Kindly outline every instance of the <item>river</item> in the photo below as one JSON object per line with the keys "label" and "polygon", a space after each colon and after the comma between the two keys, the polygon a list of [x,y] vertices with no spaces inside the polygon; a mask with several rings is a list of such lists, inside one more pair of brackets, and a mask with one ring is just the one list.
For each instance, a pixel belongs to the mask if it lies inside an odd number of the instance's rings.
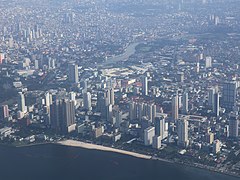
{"label": "river", "polygon": [[106,61],[101,64],[102,65],[107,65],[119,62],[120,61],[124,61],[128,60],[128,59],[131,55],[135,54],[136,50],[136,48],[135,50],[136,46],[137,46],[141,43],[133,43],[129,45],[126,49],[124,53],[113,57],[108,58]]}

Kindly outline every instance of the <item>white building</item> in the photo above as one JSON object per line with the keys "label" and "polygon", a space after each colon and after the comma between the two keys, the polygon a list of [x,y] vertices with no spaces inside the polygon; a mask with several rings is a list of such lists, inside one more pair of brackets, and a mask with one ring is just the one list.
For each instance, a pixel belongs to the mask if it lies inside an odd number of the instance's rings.
{"label": "white building", "polygon": [[153,137],[155,136],[155,128],[151,126],[152,127],[149,127],[144,130],[144,145],[146,145],[147,146],[152,145],[153,141]]}
{"label": "white building", "polygon": [[161,140],[162,140],[161,136],[154,136],[153,139],[152,147],[155,149],[160,149],[161,147]]}
{"label": "white building", "polygon": [[18,101],[18,110],[24,113],[26,112],[25,99],[25,97],[23,93],[21,92],[19,92]]}
{"label": "white building", "polygon": [[90,92],[85,92],[83,95],[84,105],[84,109],[85,109],[89,111],[93,110],[92,109],[91,102],[91,96]]}
{"label": "white building", "polygon": [[207,55],[205,62],[205,66],[206,70],[207,68],[211,68],[212,66],[212,57],[208,56]]}
{"label": "white building", "polygon": [[186,91],[183,95],[183,113],[186,114],[188,113],[188,94]]}

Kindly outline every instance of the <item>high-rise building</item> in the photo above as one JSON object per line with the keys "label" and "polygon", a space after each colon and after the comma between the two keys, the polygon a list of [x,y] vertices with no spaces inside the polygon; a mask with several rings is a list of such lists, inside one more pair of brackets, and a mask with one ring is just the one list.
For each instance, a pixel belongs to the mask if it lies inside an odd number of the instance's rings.
{"label": "high-rise building", "polygon": [[217,91],[214,95],[213,108],[212,107],[214,115],[218,117],[219,115],[220,108],[219,105],[219,94]]}
{"label": "high-rise building", "polygon": [[237,85],[236,81],[232,81],[228,82],[224,82],[223,85],[223,90],[222,95],[223,99],[222,103],[222,107],[226,108],[226,109],[231,111],[232,110],[236,103],[237,89]]}
{"label": "high-rise building", "polygon": [[115,104],[115,100],[114,97],[115,99],[114,95],[115,91],[114,93],[114,88],[111,88],[110,91],[110,99],[109,97],[110,101],[110,104],[114,105]]}
{"label": "high-rise building", "polygon": [[152,105],[152,122],[154,123],[157,113],[157,108],[156,104],[152,104],[151,107]]}
{"label": "high-rise building", "polygon": [[110,105],[106,106],[106,118],[107,122],[113,123],[111,122],[113,122],[113,115],[112,104],[108,104]]}
{"label": "high-rise building", "polygon": [[86,92],[83,94],[84,108],[85,110],[90,111],[92,110],[91,99],[91,93],[90,92]]}
{"label": "high-rise building", "polygon": [[19,92],[18,99],[18,110],[24,113],[26,112],[25,99],[25,97],[23,93],[21,92]]}
{"label": "high-rise building", "polygon": [[213,153],[216,154],[220,152],[221,148],[221,142],[219,140],[215,140],[213,144]]}
{"label": "high-rise building", "polygon": [[35,59],[34,62],[34,67],[36,70],[39,69],[39,60]]}
{"label": "high-rise building", "polygon": [[0,53],[0,64],[2,64],[5,57],[4,53]]}
{"label": "high-rise building", "polygon": [[134,102],[130,102],[129,105],[129,119],[132,120],[138,119],[137,118],[136,107],[136,103]]}
{"label": "high-rise building", "polygon": [[51,94],[48,92],[46,92],[44,96],[45,104],[45,106],[50,107],[50,98]]}
{"label": "high-rise building", "polygon": [[188,122],[187,118],[181,118],[183,119],[179,119],[178,122],[177,127],[178,125],[178,132],[177,130],[178,136],[178,145],[183,147],[187,147],[189,143],[188,134]]}
{"label": "high-rise building", "polygon": [[208,105],[209,107],[213,107],[214,99],[214,95],[216,92],[216,88],[215,87],[211,87],[208,91]]}
{"label": "high-rise building", "polygon": [[148,94],[148,79],[145,75],[143,78],[142,76],[142,91],[143,95],[147,96]]}
{"label": "high-rise building", "polygon": [[110,104],[111,104],[111,96],[110,89],[106,89],[104,95],[105,100],[105,104],[106,106]]}
{"label": "high-rise building", "polygon": [[206,142],[210,144],[213,144],[214,140],[214,133],[210,132],[206,134]]}
{"label": "high-rise building", "polygon": [[232,112],[230,113],[229,122],[229,137],[233,138],[237,138],[239,135],[239,129],[238,131],[239,123],[239,117],[238,112]]}
{"label": "high-rise building", "polygon": [[62,101],[57,99],[53,103],[50,107],[50,124],[49,124],[53,130],[54,129],[56,132],[60,132],[61,130],[61,126],[62,122],[61,122],[63,115]]}
{"label": "high-rise building", "polygon": [[101,112],[102,107],[105,106],[104,99],[104,93],[100,91],[98,92],[97,93],[97,107],[96,108],[98,109],[95,109],[99,112]]}
{"label": "high-rise building", "polygon": [[79,82],[78,71],[78,65],[72,64],[70,64],[69,67],[69,81],[72,83],[78,83]]}
{"label": "high-rise building", "polygon": [[146,114],[145,114],[152,123],[153,121],[153,105],[151,104],[146,104]]}
{"label": "high-rise building", "polygon": [[50,122],[51,128],[60,133],[68,133],[74,130],[75,130],[75,106],[73,101],[64,99],[58,99],[54,101],[54,102],[50,107]]}
{"label": "high-rise building", "polygon": [[205,66],[206,70],[207,68],[211,68],[212,66],[212,57],[208,56],[207,56],[205,60]]}
{"label": "high-rise building", "polygon": [[152,147],[155,149],[160,149],[161,147],[161,140],[162,140],[161,136],[154,136],[153,138]]}
{"label": "high-rise building", "polygon": [[161,136],[162,140],[163,139],[167,136],[167,133],[165,129],[165,118],[162,116],[157,116],[155,119],[155,135],[157,136]]}
{"label": "high-rise building", "polygon": [[188,114],[188,94],[186,91],[183,95],[183,105],[182,110],[183,108],[183,114]]}
{"label": "high-rise building", "polygon": [[69,95],[69,99],[74,102],[74,103],[76,107],[77,102],[76,104],[76,93],[74,92],[70,92]]}
{"label": "high-rise building", "polygon": [[115,112],[116,120],[116,127],[118,127],[119,129],[121,122],[122,124],[122,111],[118,110]]}
{"label": "high-rise building", "polygon": [[138,107],[136,108],[137,116],[138,120],[141,120],[144,115],[143,111],[144,107],[143,109],[143,103],[138,103],[136,106]]}
{"label": "high-rise building", "polygon": [[155,128],[151,126],[147,128],[144,130],[144,145],[149,146],[150,144],[151,146],[153,142],[153,138],[155,135]]}
{"label": "high-rise building", "polygon": [[8,105],[2,105],[0,111],[0,120],[3,120],[9,117],[9,112]]}
{"label": "high-rise building", "polygon": [[65,114],[64,118],[65,116],[65,121],[63,121],[63,125],[64,129],[66,126],[67,132],[71,132],[71,131],[75,130],[75,126],[74,126],[76,121],[75,116],[75,108],[74,101],[68,100],[64,100],[63,105]]}
{"label": "high-rise building", "polygon": [[200,71],[200,65],[198,61],[196,64],[196,73],[199,73]]}
{"label": "high-rise building", "polygon": [[45,122],[48,126],[50,123],[50,106],[52,103],[52,94],[51,94],[48,92],[47,91],[44,95],[44,116]]}
{"label": "high-rise building", "polygon": [[178,114],[179,106],[178,102],[179,98],[178,100],[178,95],[175,95],[172,99],[172,117],[173,121],[176,121],[178,118]]}

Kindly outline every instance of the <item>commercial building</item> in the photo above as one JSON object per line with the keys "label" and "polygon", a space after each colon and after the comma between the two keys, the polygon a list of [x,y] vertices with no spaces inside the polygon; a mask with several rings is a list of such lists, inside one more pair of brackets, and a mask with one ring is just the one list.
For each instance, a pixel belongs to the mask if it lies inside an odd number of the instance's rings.
{"label": "commercial building", "polygon": [[184,117],[184,118],[179,119],[177,123],[178,129],[177,133],[178,135],[178,145],[182,147],[187,147],[189,145],[188,132],[188,119]]}
{"label": "commercial building", "polygon": [[144,145],[149,146],[150,144],[151,146],[153,142],[153,138],[155,135],[155,128],[151,126],[147,128],[144,130]]}
{"label": "commercial building", "polygon": [[78,71],[78,65],[72,64],[70,64],[69,67],[69,81],[72,83],[78,83],[79,82]]}
{"label": "commercial building", "polygon": [[229,137],[233,138],[237,138],[239,136],[239,132],[238,127],[239,129],[238,125],[239,127],[239,116],[237,112],[231,112],[229,118]]}

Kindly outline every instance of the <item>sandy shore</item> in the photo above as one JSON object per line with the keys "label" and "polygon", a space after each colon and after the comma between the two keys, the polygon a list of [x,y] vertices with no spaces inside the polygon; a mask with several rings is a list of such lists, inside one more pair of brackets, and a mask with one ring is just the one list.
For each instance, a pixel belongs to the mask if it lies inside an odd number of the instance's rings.
{"label": "sandy shore", "polygon": [[117,149],[109,147],[98,145],[87,143],[79,141],[73,140],[63,140],[65,141],[60,141],[56,143],[58,144],[67,146],[78,147],[79,147],[87,149],[91,149],[105,151],[114,152],[123,154],[133,156],[138,158],[147,159],[151,159],[151,156],[146,155],[133,152]]}

